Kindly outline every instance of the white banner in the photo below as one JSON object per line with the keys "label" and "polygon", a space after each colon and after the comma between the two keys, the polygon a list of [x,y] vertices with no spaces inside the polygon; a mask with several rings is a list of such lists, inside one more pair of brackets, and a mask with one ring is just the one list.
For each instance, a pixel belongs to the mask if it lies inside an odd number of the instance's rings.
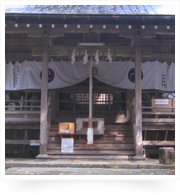
{"label": "white banner", "polygon": [[[32,61],[26,61],[21,63],[17,62],[13,65],[11,62],[6,64],[5,73],[5,89],[8,90],[36,89],[41,89],[42,75],[42,62]],[[48,88],[53,89],[66,87],[77,84],[88,78],[89,74],[89,62],[85,64],[82,62],[78,62],[73,64],[70,62],[58,62],[52,61],[49,62],[48,81]],[[97,65],[94,61],[94,67],[96,67],[98,72],[95,76],[100,81],[112,86],[121,88],[126,89],[135,89],[135,66],[134,62],[130,61],[119,62],[99,62]],[[173,62],[169,67],[166,62],[162,63],[163,62],[155,61],[151,62],[147,61],[148,62],[142,62],[142,69],[141,73],[142,83],[142,89],[153,89],[169,91],[175,91],[175,65]]]}
{"label": "white banner", "polygon": [[[96,78],[105,83],[116,87],[128,89],[134,89],[135,87],[135,66],[134,62],[130,61],[125,61],[123,62],[111,62],[113,63],[105,62],[107,63],[102,62],[95,66],[99,69],[98,75],[96,77]],[[142,89],[153,89],[174,91],[175,89],[173,85],[174,75],[173,71],[169,74],[168,73],[168,65],[166,62],[162,63],[163,62],[155,61],[151,62],[147,61],[148,62],[142,62],[141,70],[142,85]],[[172,71],[175,68],[173,67],[172,67]]]}

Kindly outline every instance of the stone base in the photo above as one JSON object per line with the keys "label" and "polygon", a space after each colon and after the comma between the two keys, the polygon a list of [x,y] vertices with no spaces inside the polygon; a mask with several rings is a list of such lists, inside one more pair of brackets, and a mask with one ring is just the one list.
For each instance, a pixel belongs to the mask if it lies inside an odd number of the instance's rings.
{"label": "stone base", "polygon": [[175,163],[175,152],[173,147],[163,147],[159,148],[159,163],[162,164],[171,165]]}
{"label": "stone base", "polygon": [[141,160],[145,160],[146,159],[144,155],[135,155],[133,158],[133,160],[138,160],[136,161]]}
{"label": "stone base", "polygon": [[46,154],[38,154],[36,157],[36,159],[49,159],[49,156]]}
{"label": "stone base", "polygon": [[93,128],[88,128],[87,133],[87,144],[93,144]]}

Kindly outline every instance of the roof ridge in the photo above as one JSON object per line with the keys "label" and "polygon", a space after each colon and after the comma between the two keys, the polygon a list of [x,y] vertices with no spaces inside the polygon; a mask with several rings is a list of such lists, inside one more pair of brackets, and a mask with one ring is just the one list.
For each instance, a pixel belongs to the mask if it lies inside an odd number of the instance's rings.
{"label": "roof ridge", "polygon": [[5,13],[37,13],[41,14],[45,13],[50,14],[107,14],[136,15],[175,15],[175,5],[6,5],[5,8]]}

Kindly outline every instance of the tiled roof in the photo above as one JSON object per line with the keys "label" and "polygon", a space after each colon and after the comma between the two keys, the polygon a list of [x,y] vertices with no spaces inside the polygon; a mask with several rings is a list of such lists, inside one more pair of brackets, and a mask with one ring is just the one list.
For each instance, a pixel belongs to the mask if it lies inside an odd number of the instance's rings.
{"label": "tiled roof", "polygon": [[5,13],[35,13],[48,14],[113,14],[132,15],[175,15],[175,6],[173,5],[122,5],[6,5],[5,8]]}

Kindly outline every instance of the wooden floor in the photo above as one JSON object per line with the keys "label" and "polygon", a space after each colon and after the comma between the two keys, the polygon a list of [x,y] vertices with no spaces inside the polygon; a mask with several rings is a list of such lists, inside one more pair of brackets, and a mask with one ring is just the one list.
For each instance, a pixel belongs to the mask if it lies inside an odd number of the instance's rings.
{"label": "wooden floor", "polygon": [[61,153],[61,136],[58,132],[58,125],[51,125],[50,132],[49,131],[48,150],[48,155],[52,158],[99,158],[105,157],[108,158],[117,158],[115,159],[122,158],[129,159],[135,155],[133,139],[133,132],[130,124],[119,124],[117,125],[106,125],[105,127],[105,131],[104,135],[95,135],[94,138],[94,143],[91,145],[87,144],[87,136],[85,135],[80,136],[78,135],[73,135],[74,139],[74,152],[72,153]]}

